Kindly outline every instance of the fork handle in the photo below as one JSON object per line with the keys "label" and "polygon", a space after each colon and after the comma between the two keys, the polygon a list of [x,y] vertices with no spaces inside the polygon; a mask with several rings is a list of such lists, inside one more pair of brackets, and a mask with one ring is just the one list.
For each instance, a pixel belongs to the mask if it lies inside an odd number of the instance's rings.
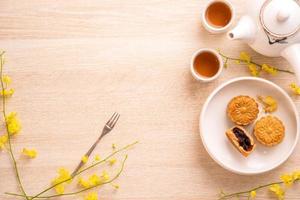
{"label": "fork handle", "polygon": [[[96,141],[90,148],[85,155],[85,156],[89,157],[98,144],[105,134],[102,133],[98,139]],[[72,171],[71,177],[74,177],[76,174],[85,163],[81,160],[80,162],[73,172]]]}

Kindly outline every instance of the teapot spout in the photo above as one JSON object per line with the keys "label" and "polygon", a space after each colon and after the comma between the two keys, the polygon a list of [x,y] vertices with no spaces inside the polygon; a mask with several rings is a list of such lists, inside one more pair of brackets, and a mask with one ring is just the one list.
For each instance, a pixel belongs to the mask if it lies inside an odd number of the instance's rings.
{"label": "teapot spout", "polygon": [[293,70],[295,73],[298,83],[299,85],[300,83],[300,43],[296,44],[294,44],[284,49],[281,53],[282,56],[290,63],[293,68]]}
{"label": "teapot spout", "polygon": [[235,28],[234,28],[230,31],[227,33],[227,37],[232,40],[245,40],[248,42],[249,42],[254,39],[256,32],[256,27],[252,19],[248,16],[243,16],[239,21]]}

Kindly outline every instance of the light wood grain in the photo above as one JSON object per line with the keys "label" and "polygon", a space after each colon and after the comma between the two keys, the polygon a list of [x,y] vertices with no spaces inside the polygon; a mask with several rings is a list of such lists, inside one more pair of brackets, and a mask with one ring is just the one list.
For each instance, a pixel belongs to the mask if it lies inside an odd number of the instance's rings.
{"label": "light wood grain", "polygon": [[[233,174],[221,168],[208,156],[200,140],[198,128],[199,112],[208,94],[219,84],[233,77],[247,75],[247,69],[233,63],[222,75],[220,79],[212,83],[204,84],[195,81],[189,73],[189,63],[192,53],[202,47],[220,48],[224,53],[235,56],[241,51],[248,51],[260,62],[265,62],[288,69],[287,62],[279,58],[266,58],[253,52],[248,46],[239,42],[230,42],[222,35],[209,35],[200,25],[200,12],[206,2],[205,0],[168,0],[126,0],[75,0],[71,1],[35,0],[18,1],[14,0],[2,0],[0,4],[0,48],[7,51],[6,72],[13,77],[16,94],[8,103],[9,110],[17,110],[22,121],[23,131],[12,141],[17,155],[23,147],[36,148],[40,152],[37,159],[29,161],[17,156],[22,178],[26,189],[30,194],[35,193],[48,185],[58,167],[63,166],[73,169],[80,158],[97,137],[104,123],[115,110],[121,113],[121,118],[113,132],[104,139],[95,151],[104,156],[111,151],[111,142],[122,146],[139,139],[140,144],[128,152],[129,158],[124,172],[117,182],[122,186],[116,193],[110,186],[98,189],[101,199],[116,199],[131,200],[138,199],[177,200],[216,199],[220,188],[228,192],[246,189],[278,178],[279,174],[290,171],[300,167],[299,145],[294,153],[286,163],[274,171],[258,176],[241,176]],[[1,152],[0,157],[0,199],[13,199],[2,194],[7,191],[13,192],[17,190],[11,163],[6,152]],[[276,77],[266,77],[287,90],[294,77],[290,75],[281,74]],[[233,0],[239,18],[243,10],[244,1]],[[287,193],[288,199],[299,199],[299,193],[295,190]],[[268,193],[263,193],[259,199],[271,198]],[[300,104],[299,99],[293,96],[298,108]],[[82,199],[78,196],[63,199]]]}

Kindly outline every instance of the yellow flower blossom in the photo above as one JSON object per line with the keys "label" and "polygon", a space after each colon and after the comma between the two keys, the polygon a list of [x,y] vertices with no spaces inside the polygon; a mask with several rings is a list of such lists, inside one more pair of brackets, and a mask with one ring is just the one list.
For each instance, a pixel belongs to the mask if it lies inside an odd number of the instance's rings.
{"label": "yellow flower blossom", "polygon": [[84,155],[81,160],[84,164],[88,162],[88,156]]}
{"label": "yellow flower blossom", "polygon": [[270,191],[274,192],[277,197],[279,200],[283,200],[284,198],[285,193],[281,186],[279,184],[275,184],[269,187]]}
{"label": "yellow flower blossom", "polygon": [[100,161],[101,159],[101,158],[98,154],[96,155],[95,156],[94,160],[96,161]]}
{"label": "yellow flower blossom", "polygon": [[114,142],[112,145],[113,150],[117,149],[116,148],[116,144]]}
{"label": "yellow flower blossom", "polygon": [[9,135],[5,134],[1,136],[0,137],[0,150],[5,148],[5,144],[6,144],[8,140],[8,136]]}
{"label": "yellow flower blossom", "polygon": [[103,171],[102,174],[102,176],[101,176],[104,182],[108,181],[110,179],[109,174],[105,171]]}
{"label": "yellow flower blossom", "polygon": [[[65,168],[61,168],[58,170],[58,176],[56,178],[52,180],[52,185],[56,185],[54,188],[56,192],[59,194],[63,194],[65,190],[65,182],[64,183],[61,183],[62,181],[65,181],[68,180],[67,183],[71,183],[71,180],[73,180],[71,179],[71,174],[70,174],[69,170],[65,169]],[[58,184],[58,183],[61,183],[61,184]],[[68,179],[70,179],[69,181]],[[57,183],[58,185],[56,185]]]}
{"label": "yellow flower blossom", "polygon": [[298,171],[296,171],[292,173],[293,179],[296,180],[300,180],[300,170]]}
{"label": "yellow flower blossom", "polygon": [[11,97],[14,93],[14,89],[5,89],[0,91],[0,96],[5,97]]}
{"label": "yellow flower blossom", "polygon": [[280,179],[283,181],[286,186],[291,186],[293,184],[294,180],[292,175],[288,174],[285,174],[281,175]]}
{"label": "yellow flower blossom", "polygon": [[104,181],[105,183],[105,177],[97,175],[98,174],[93,174],[86,180],[82,178],[79,178],[78,181],[78,185],[83,188],[89,188],[94,186],[101,185]]}
{"label": "yellow flower blossom", "polygon": [[95,192],[91,192],[87,194],[84,198],[84,200],[98,200],[98,194]]}
{"label": "yellow flower blossom", "polygon": [[90,186],[90,185],[89,181],[85,180],[84,179],[80,177],[78,180],[78,185],[83,188],[89,188]]}
{"label": "yellow flower blossom", "polygon": [[255,192],[254,190],[250,192],[250,196],[253,200],[256,196],[256,190]]}
{"label": "yellow flower blossom", "polygon": [[250,63],[251,62],[251,58],[249,54],[245,52],[241,52],[240,55],[240,59],[244,61],[245,62]]}
{"label": "yellow flower blossom", "polygon": [[35,149],[31,149],[23,148],[23,152],[22,150],[23,155],[27,156],[29,158],[36,158],[37,154],[37,151]]}
{"label": "yellow flower blossom", "polygon": [[111,166],[115,164],[117,160],[115,159],[117,158],[111,158],[109,161],[109,165],[111,165]]}
{"label": "yellow flower blossom", "polygon": [[268,113],[276,111],[278,106],[277,107],[277,102],[273,97],[269,96],[264,97],[262,96],[258,96],[259,101],[263,104],[263,109],[264,109],[266,113]]}
{"label": "yellow flower blossom", "polygon": [[259,76],[259,72],[260,73],[256,65],[254,64],[249,64],[248,67],[249,71],[251,75],[256,77]]}
{"label": "yellow flower blossom", "polygon": [[21,125],[19,119],[17,118],[17,114],[16,112],[12,112],[10,113],[6,116],[6,120],[8,131],[10,135],[14,135],[18,133],[21,129]]}
{"label": "yellow flower blossom", "polygon": [[272,75],[276,75],[278,71],[276,68],[266,64],[262,64],[262,70]]}
{"label": "yellow flower blossom", "polygon": [[7,75],[3,75],[2,77],[2,81],[7,85],[8,85],[12,82],[10,77]]}
{"label": "yellow flower blossom", "polygon": [[111,184],[115,189],[119,189],[121,187],[117,184]]}
{"label": "yellow flower blossom", "polygon": [[291,83],[290,86],[291,90],[295,93],[293,94],[300,95],[300,88],[297,84],[293,83]]}
{"label": "yellow flower blossom", "polygon": [[101,177],[96,174],[94,174],[89,177],[89,182],[90,186],[95,186],[101,184]]}

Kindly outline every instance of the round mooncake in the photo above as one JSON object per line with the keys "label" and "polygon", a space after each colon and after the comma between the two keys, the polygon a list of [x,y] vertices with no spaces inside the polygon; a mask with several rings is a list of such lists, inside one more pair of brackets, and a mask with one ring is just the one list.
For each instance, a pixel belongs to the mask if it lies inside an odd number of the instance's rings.
{"label": "round mooncake", "polygon": [[252,98],[248,96],[244,96],[240,95],[233,98],[229,103],[227,107],[227,114],[228,116],[235,124],[245,126],[243,125],[247,125],[251,123],[256,119],[259,112],[259,110],[257,102]]}

